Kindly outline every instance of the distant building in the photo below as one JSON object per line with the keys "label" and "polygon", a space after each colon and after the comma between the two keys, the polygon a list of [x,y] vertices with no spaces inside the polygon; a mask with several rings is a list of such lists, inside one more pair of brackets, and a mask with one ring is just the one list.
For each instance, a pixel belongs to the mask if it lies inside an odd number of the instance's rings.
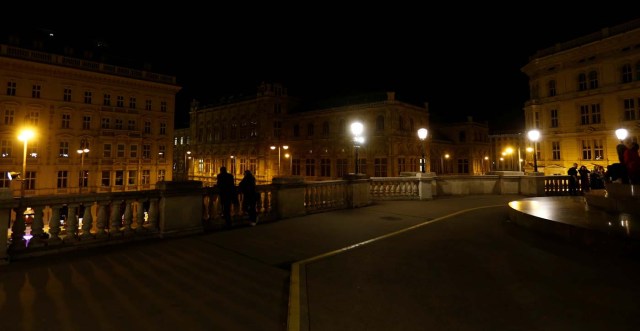
{"label": "distant building", "polygon": [[525,105],[526,130],[537,128],[542,133],[538,146],[538,169],[548,174],[566,174],[566,170],[575,162],[590,169],[595,165],[605,165],[617,162],[616,146],[619,142],[614,133],[616,129],[626,128],[633,139],[637,141],[640,131],[640,19],[606,29],[539,51],[530,58],[530,62],[521,70],[529,76],[530,86],[530,98]]}
{"label": "distant building", "polygon": [[[35,137],[27,142],[25,185],[25,195],[43,195],[85,192],[106,192],[153,189],[157,181],[172,179],[172,166],[167,160],[173,160],[172,140],[174,127],[175,95],[179,90],[174,77],[100,62],[91,51],[78,52],[79,56],[74,56],[75,50],[66,46],[60,53],[51,52],[46,46],[52,43],[49,34],[22,40],[17,36],[9,36],[0,47],[0,81],[6,89],[0,92],[0,176],[0,187],[9,187],[7,172],[22,172],[24,145],[17,137],[22,128],[29,127],[35,131]],[[85,148],[89,152],[77,153]]]}
{"label": "distant building", "polygon": [[[419,172],[423,148],[425,152],[427,172],[479,174],[483,172],[482,158],[489,150],[486,125],[471,122],[447,125],[434,131],[429,126],[429,111],[426,105],[420,106],[398,100],[394,92],[374,93],[318,102],[311,104],[289,96],[286,88],[278,84],[263,84],[259,86],[256,96],[227,98],[215,105],[201,106],[194,102],[190,116],[189,138],[183,133],[175,138],[176,149],[183,152],[175,154],[176,178],[186,169],[189,177],[212,185],[220,167],[225,166],[239,179],[245,169],[251,170],[260,182],[270,182],[274,176],[283,175],[303,176],[307,180],[322,180],[337,179],[354,172],[363,173],[373,177],[399,176],[402,172]],[[354,139],[349,126],[357,120],[364,125],[364,142],[358,150],[359,168],[356,172]],[[423,127],[429,129],[429,135],[423,143],[417,136],[417,130]],[[451,159],[447,163],[439,161],[443,150],[449,151]],[[480,144],[482,152],[475,150]],[[449,165],[446,169],[441,164]]]}
{"label": "distant building", "polygon": [[490,163],[491,147],[488,134],[488,127],[487,123],[474,122],[472,117],[468,117],[467,122],[447,123],[433,123],[430,153],[431,171],[440,174],[461,174],[480,175],[492,170]]}

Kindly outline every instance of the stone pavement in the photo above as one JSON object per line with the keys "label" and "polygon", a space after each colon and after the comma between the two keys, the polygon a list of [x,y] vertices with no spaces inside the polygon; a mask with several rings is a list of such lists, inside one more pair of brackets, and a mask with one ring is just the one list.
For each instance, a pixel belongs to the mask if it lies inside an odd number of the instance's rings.
{"label": "stone pavement", "polygon": [[603,254],[542,237],[508,221],[508,202],[521,196],[483,196],[446,197],[428,201],[389,201],[362,208],[329,212],[195,236],[150,242],[16,261],[0,268],[0,330],[236,330],[582,330],[635,330],[640,321],[640,265],[637,260]]}

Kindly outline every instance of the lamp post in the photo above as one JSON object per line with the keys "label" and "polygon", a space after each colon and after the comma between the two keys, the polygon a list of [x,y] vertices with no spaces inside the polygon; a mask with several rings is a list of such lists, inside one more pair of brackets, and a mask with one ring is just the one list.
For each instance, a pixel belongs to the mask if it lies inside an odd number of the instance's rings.
{"label": "lamp post", "polygon": [[28,140],[32,139],[35,135],[34,131],[30,129],[23,129],[20,133],[18,137],[19,140],[24,142],[23,156],[22,173],[21,191],[20,195],[21,199],[24,198],[25,192],[25,187],[26,183],[25,182],[27,178],[26,169],[27,152]]}
{"label": "lamp post", "polygon": [[421,168],[421,172],[425,174],[426,168],[425,149],[425,143],[424,143],[428,133],[428,130],[424,128],[420,128],[417,132],[419,138],[422,142],[422,149]]}
{"label": "lamp post", "polygon": [[[281,148],[285,150],[287,150],[289,147],[287,145],[283,145],[281,146],[277,146],[278,152],[278,175],[280,175],[281,167]],[[271,151],[276,149],[276,146],[270,146]]]}
{"label": "lamp post", "polygon": [[84,169],[84,158],[85,154],[89,153],[90,149],[86,148],[85,142],[87,142],[83,139],[81,143],[81,149],[78,149],[77,152],[81,157],[80,180],[79,178],[79,193],[81,193],[82,188],[86,183],[85,179],[86,180]]}
{"label": "lamp post", "polygon": [[293,176],[292,169],[292,155],[288,153],[285,153],[285,158],[289,159],[290,163],[289,175]]}
{"label": "lamp post", "polygon": [[509,147],[508,146],[505,150],[506,155],[509,155],[509,170],[514,170],[513,161],[513,155],[514,151],[513,148]]}
{"label": "lamp post", "polygon": [[235,178],[235,156],[233,155],[230,156],[231,162],[231,172],[233,176],[234,174],[234,180]]}
{"label": "lamp post", "polygon": [[354,161],[355,169],[355,174],[359,174],[359,166],[358,151],[360,147],[364,142],[364,137],[361,136],[362,133],[364,128],[362,123],[358,122],[355,122],[351,124],[351,131],[354,137],[353,139],[354,143],[355,155],[355,163]]}
{"label": "lamp post", "polygon": [[528,138],[533,142],[533,146],[534,150],[533,151],[534,169],[534,173],[538,173],[537,162],[537,148],[536,144],[540,137],[540,132],[537,130],[530,130],[528,133]]}
{"label": "lamp post", "polygon": [[188,157],[191,153],[191,151],[186,151],[184,157],[185,158],[184,163],[184,179],[187,180],[188,178],[188,171],[189,167],[188,166]]}
{"label": "lamp post", "polygon": [[487,163],[487,167],[485,169],[485,175],[486,173],[491,171],[490,168],[489,157],[487,156],[485,156],[484,159]]}
{"label": "lamp post", "polygon": [[[156,182],[160,181],[159,163],[159,159],[162,158],[163,158],[164,154],[163,152],[158,152],[158,157],[156,159]],[[164,179],[165,178],[161,179],[164,180]]]}
{"label": "lamp post", "polygon": [[619,128],[615,132],[617,139],[618,137],[619,143],[616,147],[619,163],[622,164],[624,163],[624,151],[626,148],[623,141],[627,138],[628,134],[627,130],[623,128]]}

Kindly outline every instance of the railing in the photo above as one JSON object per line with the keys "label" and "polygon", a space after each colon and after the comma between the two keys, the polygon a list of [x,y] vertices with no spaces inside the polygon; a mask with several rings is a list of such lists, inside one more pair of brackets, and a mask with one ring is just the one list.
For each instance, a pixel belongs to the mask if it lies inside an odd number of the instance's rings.
{"label": "railing", "polygon": [[[222,215],[222,208],[220,204],[219,188],[215,187],[204,187],[202,196],[203,198],[203,212],[202,217],[205,230],[212,230],[221,229],[224,225],[224,219]],[[256,189],[258,197],[256,210],[260,221],[273,221],[277,218],[274,212],[273,205],[273,193],[274,187],[271,185],[258,185]],[[244,202],[244,196],[239,192],[237,200],[232,203],[231,208],[232,222],[236,224],[243,222],[248,219],[248,214],[243,210]]]}
{"label": "railing", "polygon": [[420,198],[418,189],[419,179],[416,177],[373,177],[370,187],[370,193],[373,200],[395,200],[416,199]]}
{"label": "railing", "polygon": [[304,200],[305,210],[308,213],[320,212],[330,210],[346,208],[347,204],[347,195],[346,197],[347,181],[337,180],[335,181],[311,182],[305,183],[305,196]]}

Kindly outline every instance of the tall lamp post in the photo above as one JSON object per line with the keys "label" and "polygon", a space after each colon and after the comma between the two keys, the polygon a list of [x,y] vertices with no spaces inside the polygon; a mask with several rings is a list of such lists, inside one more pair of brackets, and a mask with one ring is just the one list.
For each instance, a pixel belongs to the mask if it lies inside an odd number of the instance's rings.
{"label": "tall lamp post", "polygon": [[188,157],[190,158],[191,151],[186,151],[184,157],[185,158],[184,163],[184,179],[187,180],[188,180],[188,172],[189,168],[188,163]]}
{"label": "tall lamp post", "polygon": [[80,180],[79,178],[79,192],[80,194],[82,189],[86,184],[86,176],[84,170],[84,158],[85,154],[89,153],[90,149],[86,148],[85,142],[87,142],[83,139],[81,143],[81,149],[78,149],[77,152],[81,157]]}
{"label": "tall lamp post", "polygon": [[353,139],[354,143],[355,155],[355,174],[359,174],[359,166],[358,151],[360,147],[364,142],[364,137],[361,136],[364,128],[362,123],[358,122],[355,122],[351,124],[351,131],[354,137]]}
{"label": "tall lamp post", "polygon": [[[277,146],[278,152],[278,175],[280,175],[281,169],[281,148],[285,150],[287,150],[289,147],[287,145],[283,145],[281,146]],[[270,146],[271,151],[276,149],[276,146]]]}
{"label": "tall lamp post", "polygon": [[537,163],[537,141],[539,140],[540,136],[540,132],[537,130],[530,130],[528,133],[528,137],[533,143],[533,152],[534,168],[534,172],[537,173],[538,172]]}
{"label": "tall lamp post", "polygon": [[23,129],[20,133],[18,137],[19,140],[24,142],[23,156],[22,173],[21,191],[20,195],[21,199],[24,198],[27,175],[26,170],[27,155],[27,151],[28,141],[34,137],[35,135],[34,131],[30,129]]}
{"label": "tall lamp post", "polygon": [[428,133],[428,130],[424,128],[420,128],[417,132],[419,138],[422,142],[422,149],[421,168],[421,172],[425,174],[426,168],[425,149],[425,143],[424,143]]}

